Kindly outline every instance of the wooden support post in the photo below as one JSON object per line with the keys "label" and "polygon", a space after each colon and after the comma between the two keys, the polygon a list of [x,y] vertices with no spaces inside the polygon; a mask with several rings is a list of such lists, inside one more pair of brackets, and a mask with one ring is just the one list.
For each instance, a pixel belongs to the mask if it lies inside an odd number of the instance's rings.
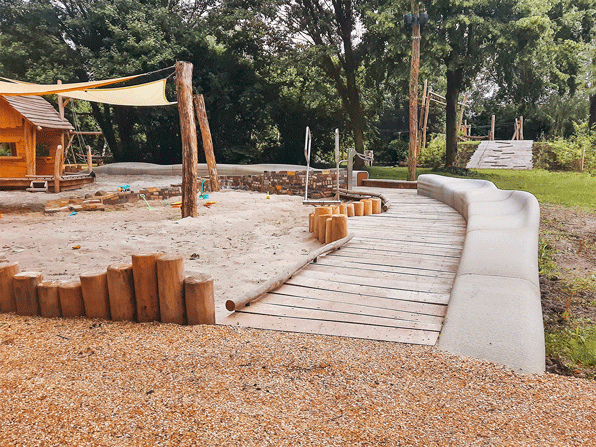
{"label": "wooden support post", "polygon": [[340,214],[340,207],[338,206],[332,206],[332,215],[335,215]]}
{"label": "wooden support post", "polygon": [[182,256],[165,254],[161,256],[157,261],[158,288],[159,296],[159,303],[161,319],[162,323],[173,323],[182,325],[186,323],[186,308],[184,300],[184,262]]}
{"label": "wooden support post", "polygon": [[332,237],[332,216],[328,216],[326,220],[325,221],[325,235],[323,241],[320,242],[327,244],[333,242]]}
{"label": "wooden support post", "polygon": [[59,284],[59,293],[62,315],[65,318],[85,316],[85,310],[82,292],[82,289],[80,281],[64,281]]}
{"label": "wooden support post", "polygon": [[364,204],[363,215],[368,215],[372,214],[372,200],[370,199],[361,199],[361,202]]}
{"label": "wooden support post", "polygon": [[192,73],[193,65],[188,62],[176,62],[176,82],[178,106],[180,118],[180,122],[182,145],[182,203],[181,210],[183,219],[184,217],[197,217],[197,171],[198,165],[196,123],[194,119],[192,93]]}
{"label": "wooden support post", "polygon": [[364,207],[365,207],[363,202],[355,202],[353,203],[354,211],[354,215],[357,216],[364,216]]}
{"label": "wooden support post", "polygon": [[62,316],[59,294],[59,289],[60,281],[55,281],[51,280],[42,282],[37,286],[37,290],[40,306],[40,313],[42,317],[49,318],[58,318]]}
{"label": "wooden support post", "polygon": [[[410,78],[409,90],[410,94],[409,113],[409,128],[410,132],[409,136],[408,169],[408,180],[412,181],[416,180],[418,125],[418,84],[420,60],[420,46],[421,36],[419,23],[412,24],[412,52]],[[417,15],[419,12],[419,7],[418,2],[412,1],[413,10],[412,13]]]}
{"label": "wooden support post", "polygon": [[91,148],[88,144],[86,147],[87,151],[87,158],[88,170],[90,174],[93,170],[92,159],[92,153]]}
{"label": "wooden support post", "polygon": [[332,218],[332,222],[331,224],[332,228],[331,243],[341,239],[347,237],[348,233],[348,217],[344,213],[339,215],[334,215]]}
{"label": "wooden support post", "polygon": [[468,98],[468,96],[467,92],[464,96],[464,99],[462,104],[461,105],[461,110],[459,118],[458,127],[457,126],[458,131],[461,129],[463,117],[466,105],[467,100]]}
{"label": "wooden support post", "polygon": [[424,116],[426,108],[427,95],[428,89],[428,80],[425,78],[424,83],[423,92],[421,105],[420,110],[420,114],[418,122],[417,145],[416,152],[418,157],[421,149],[422,139],[420,137],[424,131],[424,127],[425,123]]}
{"label": "wooden support post", "polygon": [[372,198],[372,214],[381,214],[382,212],[382,200],[379,198]]}
{"label": "wooden support post", "polygon": [[137,315],[137,321],[141,322],[160,321],[159,298],[158,291],[157,268],[157,259],[162,255],[159,253],[138,253],[132,255],[132,261]]}
{"label": "wooden support post", "polygon": [[432,91],[432,87],[429,86],[428,95],[426,103],[425,114],[424,118],[423,131],[423,136],[422,147],[426,148],[426,140],[428,128],[428,121],[430,104]]}
{"label": "wooden support post", "polygon": [[201,132],[206,162],[208,167],[211,186],[211,191],[216,192],[220,190],[216,161],[214,154],[212,139],[203,95],[194,95],[194,101],[195,111]]}
{"label": "wooden support post", "polygon": [[524,139],[523,130],[523,126],[524,120],[523,116],[520,116],[519,123],[519,140],[523,140]]}
{"label": "wooden support post", "polygon": [[355,212],[354,205],[353,203],[349,203],[347,204],[346,205],[347,213],[348,217],[353,217],[355,216]]}
{"label": "wooden support post", "polygon": [[6,313],[11,312],[16,312],[16,304],[12,292],[13,276],[20,272],[20,268],[18,262],[12,262],[0,264],[0,312]]}
{"label": "wooden support post", "polygon": [[39,301],[37,293],[37,286],[41,281],[42,276],[40,272],[24,272],[22,273],[18,273],[13,276],[12,287],[12,292],[16,307],[16,311],[17,315],[30,316],[40,315],[40,310]]}
{"label": "wooden support post", "polygon": [[62,169],[63,145],[58,145],[56,150],[54,162],[54,193],[60,193],[60,182]]}
{"label": "wooden support post", "polygon": [[315,227],[316,225],[315,236],[321,243],[324,243],[326,235],[326,219],[332,216],[331,212],[328,212],[324,214],[320,214],[317,216],[315,216],[316,222]]}
{"label": "wooden support post", "polygon": [[310,233],[314,233],[314,220],[315,222],[314,216],[315,216],[314,212],[309,214],[309,231]]}
{"label": "wooden support post", "polygon": [[111,318],[115,321],[134,321],[136,312],[134,283],[133,276],[133,268],[132,264],[111,264],[107,270],[107,276],[109,299]]}
{"label": "wooden support post", "polygon": [[340,214],[344,214],[347,215],[347,204],[342,203],[342,204],[339,205],[340,209]]}
{"label": "wooden support post", "polygon": [[189,325],[204,324],[213,325],[216,323],[215,316],[214,293],[214,283],[213,278],[207,275],[198,275],[185,278],[184,284],[184,290],[186,305],[187,316]]}
{"label": "wooden support post", "polygon": [[107,272],[87,272],[80,275],[80,280],[82,288],[82,295],[87,318],[96,318],[109,320],[111,316],[110,312],[108,287],[107,278]]}
{"label": "wooden support post", "polygon": [[495,127],[496,119],[495,115],[492,115],[491,122],[491,129],[490,140],[495,140]]}

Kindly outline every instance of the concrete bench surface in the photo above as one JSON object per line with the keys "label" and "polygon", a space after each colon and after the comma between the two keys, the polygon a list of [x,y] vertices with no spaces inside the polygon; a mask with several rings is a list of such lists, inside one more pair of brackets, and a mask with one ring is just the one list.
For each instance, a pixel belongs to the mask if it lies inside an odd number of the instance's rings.
{"label": "concrete bench surface", "polygon": [[544,333],[538,274],[539,203],[533,195],[522,191],[504,191],[497,189],[493,183],[483,180],[458,179],[428,174],[418,177],[418,193],[442,201],[458,211],[467,221],[466,240],[454,283],[444,324],[438,343],[439,349],[456,354],[488,360],[508,367],[520,373],[540,373],[545,371],[545,354]]}

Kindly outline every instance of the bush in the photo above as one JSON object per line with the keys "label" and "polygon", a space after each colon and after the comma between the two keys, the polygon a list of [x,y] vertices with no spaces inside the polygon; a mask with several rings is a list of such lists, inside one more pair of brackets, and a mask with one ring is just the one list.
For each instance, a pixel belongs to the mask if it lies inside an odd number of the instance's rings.
{"label": "bush", "polygon": [[406,162],[409,148],[409,144],[408,140],[395,139],[389,142],[387,142],[378,147],[373,148],[375,163],[384,164],[396,164],[400,162]]}
{"label": "bush", "polygon": [[559,138],[550,142],[543,142],[535,143],[534,152],[534,167],[549,170],[572,171],[580,171],[582,155],[585,151],[584,166],[584,172],[592,174],[596,174],[596,132],[588,129],[587,123],[574,125],[575,133],[568,139]]}
{"label": "bush", "polygon": [[436,168],[444,166],[446,161],[446,148],[445,135],[441,134],[435,134],[431,139],[427,147],[421,149],[418,159],[418,163],[429,166],[433,168]]}

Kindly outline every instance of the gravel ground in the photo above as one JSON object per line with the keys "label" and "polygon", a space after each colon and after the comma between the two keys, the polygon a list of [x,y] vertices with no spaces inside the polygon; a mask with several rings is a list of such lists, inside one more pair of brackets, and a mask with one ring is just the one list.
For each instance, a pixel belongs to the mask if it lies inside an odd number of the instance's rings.
{"label": "gravel ground", "polygon": [[315,336],[217,326],[182,327],[173,325],[120,323],[80,319],[58,320],[0,314],[0,444],[30,446],[62,445],[79,446],[233,445],[237,446],[358,445],[558,445],[596,445],[596,384],[591,381],[554,375],[519,376],[501,366],[442,353],[434,348],[334,337]]}

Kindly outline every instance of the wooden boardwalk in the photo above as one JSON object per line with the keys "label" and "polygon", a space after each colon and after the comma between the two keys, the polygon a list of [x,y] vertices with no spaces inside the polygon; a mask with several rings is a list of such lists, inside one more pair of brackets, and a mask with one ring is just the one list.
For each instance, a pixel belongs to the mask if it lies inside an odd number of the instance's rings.
{"label": "wooden boardwalk", "polygon": [[435,345],[441,329],[465,236],[465,220],[453,209],[433,199],[417,195],[415,190],[377,189],[391,200],[392,206],[386,214],[349,218],[349,231],[356,235],[345,247],[310,264],[280,287],[249,306],[236,311],[224,320],[223,324],[284,331],[342,336],[418,344]]}

